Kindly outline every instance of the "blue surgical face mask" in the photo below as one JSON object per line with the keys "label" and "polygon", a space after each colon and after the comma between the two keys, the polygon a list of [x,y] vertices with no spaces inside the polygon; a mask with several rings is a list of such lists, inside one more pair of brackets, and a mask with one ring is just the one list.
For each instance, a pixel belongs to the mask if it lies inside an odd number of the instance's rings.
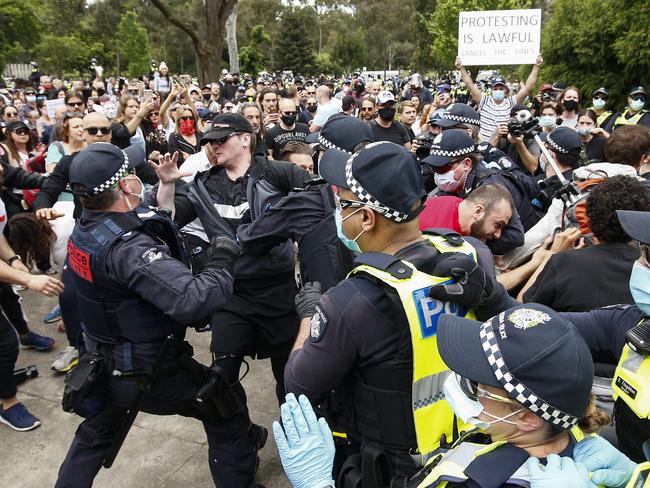
{"label": "blue surgical face mask", "polygon": [[359,208],[344,218],[342,218],[341,213],[341,209],[336,208],[334,214],[338,237],[349,250],[356,253],[361,253],[362,251],[357,242],[357,239],[363,234],[363,230],[353,239],[349,239],[345,234],[343,230],[343,221],[350,217],[362,209]]}
{"label": "blue surgical face mask", "polygon": [[629,284],[631,294],[636,304],[645,314],[650,315],[650,269],[637,261],[634,263]]}
{"label": "blue surgical face mask", "polygon": [[[456,374],[451,373],[448,377],[443,386],[445,398],[451,408],[457,417],[461,419],[464,423],[473,425],[480,430],[485,431],[492,425],[500,422],[515,425],[516,423],[507,419],[515,415],[523,410],[523,407],[503,417],[498,417],[487,412],[481,402],[470,398],[463,392],[460,385]],[[477,417],[482,413],[494,419],[488,422],[482,421]]]}
{"label": "blue surgical face mask", "polygon": [[598,110],[602,109],[605,107],[606,103],[606,101],[601,99],[594,98],[592,101],[593,107]]}
{"label": "blue surgical face mask", "polygon": [[635,111],[639,111],[644,108],[645,102],[645,101],[641,99],[637,100],[632,100],[630,103],[630,108]]}
{"label": "blue surgical face mask", "polygon": [[505,91],[503,90],[494,90],[492,93],[493,98],[497,101],[502,101],[505,97]]}
{"label": "blue surgical face mask", "polygon": [[548,128],[554,128],[556,125],[556,117],[548,115],[544,115],[539,118],[539,124],[541,127]]}

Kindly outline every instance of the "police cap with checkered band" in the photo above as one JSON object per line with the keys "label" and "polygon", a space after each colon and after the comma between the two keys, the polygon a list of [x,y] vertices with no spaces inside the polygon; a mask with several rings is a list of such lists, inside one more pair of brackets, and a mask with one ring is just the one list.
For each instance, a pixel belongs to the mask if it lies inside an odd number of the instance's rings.
{"label": "police cap with checkered band", "polygon": [[438,347],[442,358],[452,371],[470,380],[486,385],[504,389],[508,395],[541,418],[563,429],[568,429],[577,424],[588,406],[594,373],[592,356],[586,343],[573,324],[548,307],[537,304],[524,304],[510,308],[484,323],[451,315],[442,315],[438,323],[437,334]]}
{"label": "police cap with checkered band", "polygon": [[140,145],[132,145],[123,150],[112,144],[98,142],[89,145],[74,156],[70,165],[69,180],[71,184],[81,184],[90,190],[90,196],[99,194],[113,187],[128,173],[133,171],[145,158],[145,151]]}
{"label": "police cap with checkered band", "polygon": [[466,104],[458,103],[454,103],[447,108],[442,115],[442,117],[434,122],[429,121],[434,125],[446,128],[453,127],[460,124],[480,125],[480,116],[477,111]]}
{"label": "police cap with checkered band", "polygon": [[548,147],[555,152],[562,154],[572,154],[574,155],[579,154],[582,146],[581,139],[577,131],[568,127],[556,127],[552,132],[548,134],[546,142]]}
{"label": "police cap with checkered band", "polygon": [[441,167],[460,157],[468,155],[475,152],[475,145],[472,137],[468,135],[466,131],[462,129],[448,129],[437,135],[434,140],[430,149],[430,155],[423,159],[422,163],[430,165],[434,167]]}
{"label": "police cap with checkered band", "polygon": [[415,156],[402,146],[385,141],[368,144],[365,148],[351,155],[346,152],[333,149],[326,151],[319,164],[319,173],[327,182],[342,188],[350,190],[361,202],[365,202],[370,208],[388,219],[398,223],[408,222],[417,217],[424,207],[423,202],[426,194],[420,169]]}
{"label": "police cap with checkered band", "polygon": [[306,143],[318,143],[324,150],[335,149],[345,151],[351,155],[357,146],[362,142],[374,142],[375,138],[370,125],[358,118],[349,116],[345,114],[337,114],[330,117],[319,132],[312,133],[307,136]]}

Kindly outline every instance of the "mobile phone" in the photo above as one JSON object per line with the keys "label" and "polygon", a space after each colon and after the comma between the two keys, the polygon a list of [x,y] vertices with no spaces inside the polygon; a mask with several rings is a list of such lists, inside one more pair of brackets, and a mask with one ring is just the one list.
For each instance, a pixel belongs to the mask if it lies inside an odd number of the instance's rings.
{"label": "mobile phone", "polygon": [[143,93],[143,98],[146,100],[152,98],[153,94],[153,91],[149,89],[145,89]]}
{"label": "mobile phone", "polygon": [[640,323],[628,330],[625,337],[628,345],[636,352],[642,354],[650,354],[650,319],[644,319]]}

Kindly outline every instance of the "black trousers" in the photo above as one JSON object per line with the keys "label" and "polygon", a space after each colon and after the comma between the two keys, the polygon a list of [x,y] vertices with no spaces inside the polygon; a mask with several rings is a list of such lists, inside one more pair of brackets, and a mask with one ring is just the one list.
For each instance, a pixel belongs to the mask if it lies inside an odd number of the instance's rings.
{"label": "black trousers", "polygon": [[17,337],[13,327],[6,318],[4,314],[0,313],[0,400],[12,398],[16,395],[16,386],[13,373],[19,350]]}
{"label": "black trousers", "polygon": [[14,291],[11,284],[2,282],[0,285],[0,307],[6,318],[13,326],[18,334],[23,335],[29,332],[27,321],[22,308],[20,295]]}
{"label": "black trousers", "polygon": [[[196,418],[203,423],[208,442],[208,462],[215,485],[221,488],[247,488],[253,484],[256,464],[256,441],[250,429],[251,425],[245,405],[235,416],[227,420],[210,419],[196,409],[192,401],[199,388],[183,370],[176,369],[174,376],[158,379],[146,397],[142,411],[158,415],[179,415]],[[59,472],[56,488],[79,488],[90,487],[129,408],[133,404],[138,393],[140,380],[109,378],[107,390],[106,406],[99,415],[85,420],[78,427],[75,437]],[[134,365],[139,359],[133,356]]]}

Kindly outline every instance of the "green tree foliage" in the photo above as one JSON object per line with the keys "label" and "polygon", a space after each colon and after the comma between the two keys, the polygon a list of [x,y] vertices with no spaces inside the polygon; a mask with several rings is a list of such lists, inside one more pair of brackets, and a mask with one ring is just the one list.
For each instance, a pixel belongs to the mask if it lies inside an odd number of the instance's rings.
{"label": "green tree foliage", "polygon": [[241,49],[240,58],[241,70],[254,76],[265,69],[265,55],[263,49],[266,46],[270,45],[271,39],[269,35],[265,31],[263,25],[257,25],[251,29],[250,38],[248,44]]}
{"label": "green tree foliage", "polygon": [[542,31],[542,51],[546,59],[540,78],[544,80],[558,80],[577,85],[585,96],[590,97],[593,90],[601,86],[608,87],[614,102],[623,102],[631,87],[650,84],[650,37],[648,33],[648,20],[650,16],[650,3],[646,0],[583,0],[579,2],[568,0],[555,0],[551,5],[549,18]]}
{"label": "green tree foliage", "polygon": [[43,26],[34,15],[37,5],[34,0],[25,0],[17,2],[12,0],[0,0],[0,42],[0,73],[7,62],[29,62],[30,49],[39,41]]}
{"label": "green tree foliage", "polygon": [[123,63],[125,73],[129,76],[134,77],[148,72],[151,58],[151,50],[146,30],[139,24],[136,13],[132,11],[124,14],[118,26],[117,37],[117,43],[119,48],[121,63]]}
{"label": "green tree foliage", "polygon": [[308,23],[311,15],[308,9],[303,9],[293,8],[284,12],[280,22],[279,37],[277,41],[276,70],[290,70],[296,73],[312,73],[314,68],[314,46],[305,41],[309,38]]}

